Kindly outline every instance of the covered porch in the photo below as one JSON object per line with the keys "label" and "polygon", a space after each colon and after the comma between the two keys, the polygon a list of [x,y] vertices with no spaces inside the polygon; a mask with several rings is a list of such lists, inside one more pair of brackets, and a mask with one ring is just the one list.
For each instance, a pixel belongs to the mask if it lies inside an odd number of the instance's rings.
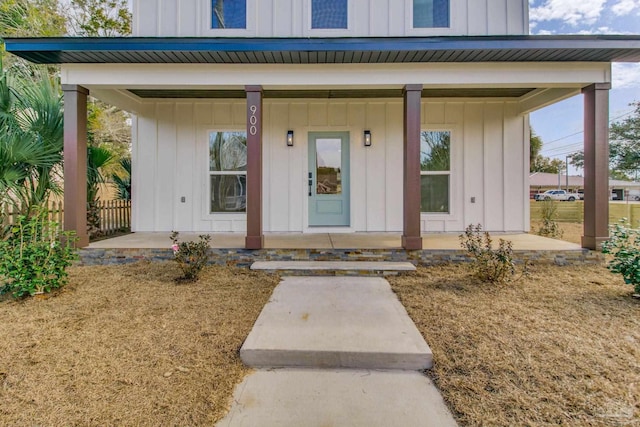
{"label": "covered porch", "polygon": [[[457,236],[468,224],[479,223],[491,231],[519,231],[516,240],[528,230],[529,217],[527,191],[528,113],[576,94],[584,93],[585,209],[582,248],[596,249],[608,236],[608,96],[611,61],[640,61],[640,39],[631,37],[503,37],[488,37],[272,39],[147,39],[139,38],[80,40],[59,39],[7,41],[7,50],[35,62],[63,64],[65,106],[65,229],[77,231],[81,248],[87,246],[85,194],[86,172],[86,101],[89,93],[147,120],[136,130],[153,136],[156,145],[134,157],[134,182],[150,181],[149,192],[138,192],[136,211],[145,206],[145,212],[135,218],[136,231],[152,230],[218,230],[205,206],[188,204],[205,192],[193,167],[199,158],[199,132],[224,117],[232,125],[243,125],[246,139],[246,212],[227,222],[238,233],[227,237],[217,236],[223,247],[260,251],[276,250],[284,246],[338,251],[375,245],[381,250],[412,252],[457,250]],[[353,135],[365,135],[359,146],[360,187],[350,199],[363,213],[349,222],[351,238],[311,231],[305,199],[306,157],[298,144],[281,143],[286,131],[300,128],[305,136],[316,129],[331,131],[331,111],[345,111],[336,122]],[[440,228],[456,234],[430,234],[421,207],[421,133],[424,125],[452,128],[459,137],[459,155],[452,151],[451,184],[450,203]],[[296,99],[311,103],[356,99],[388,104],[378,115],[393,124],[372,134],[385,142],[371,147],[371,129],[381,121],[357,112],[354,124],[348,118],[351,106],[321,106],[319,115],[309,105],[307,117],[324,117],[328,123],[296,122]],[[396,233],[371,242],[359,232],[370,231],[381,208],[389,214],[378,229]],[[275,183],[285,183],[281,192],[299,198],[271,203],[275,192],[262,196]],[[388,169],[383,197],[370,183],[383,167]],[[176,159],[187,159],[181,172],[196,178],[176,185]],[[275,219],[289,214],[288,230],[299,233],[277,235]],[[155,160],[152,173],[136,172],[136,160]],[[275,102],[292,99],[280,124]],[[270,150],[271,160],[289,158],[288,171],[275,162],[266,164],[265,150]],[[535,250],[525,236],[521,251]],[[218,111],[218,100],[227,100],[228,110]],[[506,155],[506,149],[518,150],[515,156]],[[184,122],[191,127],[180,135]],[[431,109],[425,102],[439,103]],[[193,151],[183,151],[190,143]]]}

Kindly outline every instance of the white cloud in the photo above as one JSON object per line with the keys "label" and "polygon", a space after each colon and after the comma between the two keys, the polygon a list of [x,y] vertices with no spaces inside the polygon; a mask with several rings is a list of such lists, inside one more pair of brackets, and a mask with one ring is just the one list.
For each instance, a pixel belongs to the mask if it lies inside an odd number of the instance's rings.
{"label": "white cloud", "polygon": [[613,63],[612,68],[612,86],[617,89],[624,88],[640,88],[640,63]]}
{"label": "white cloud", "polygon": [[629,14],[634,11],[640,12],[640,0],[618,0],[618,2],[611,7],[613,13],[618,16],[624,16]]}
{"label": "white cloud", "polygon": [[[590,25],[596,22],[600,16],[607,0],[545,0],[541,6],[531,8],[530,13],[530,19],[533,21],[543,21],[560,20],[573,26],[580,24],[585,24]],[[619,0],[625,2],[630,0]]]}

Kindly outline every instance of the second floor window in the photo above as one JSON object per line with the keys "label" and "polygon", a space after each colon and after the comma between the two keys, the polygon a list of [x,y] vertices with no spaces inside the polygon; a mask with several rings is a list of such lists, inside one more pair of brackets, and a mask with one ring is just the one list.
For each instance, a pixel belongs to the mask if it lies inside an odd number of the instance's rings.
{"label": "second floor window", "polygon": [[450,0],[413,0],[413,28],[445,28],[450,26],[450,13],[449,6]]}
{"label": "second floor window", "polygon": [[211,25],[213,29],[246,29],[246,0],[212,0],[212,23]]}
{"label": "second floor window", "polygon": [[312,8],[312,22],[311,29],[348,29],[348,0],[311,0]]}

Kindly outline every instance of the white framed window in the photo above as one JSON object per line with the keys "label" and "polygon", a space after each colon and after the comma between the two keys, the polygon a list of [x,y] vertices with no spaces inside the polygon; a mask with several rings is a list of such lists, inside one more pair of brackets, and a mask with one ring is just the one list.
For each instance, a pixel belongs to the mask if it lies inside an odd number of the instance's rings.
{"label": "white framed window", "polygon": [[450,28],[450,0],[412,0],[412,28]]}
{"label": "white framed window", "polygon": [[304,34],[308,36],[341,36],[350,35],[353,31],[353,6],[354,0],[305,0],[303,13],[307,20],[307,24],[304,30]]}
{"label": "white framed window", "polygon": [[246,5],[247,7],[246,0],[211,0],[212,4],[211,11],[212,9],[211,26],[212,29],[246,29],[247,20]]}
{"label": "white framed window", "polygon": [[201,26],[202,24],[203,34],[215,37],[224,36],[254,36],[256,31],[255,18],[256,0],[201,0],[201,8],[200,13],[202,17]]}
{"label": "white framed window", "polygon": [[466,14],[467,2],[464,0],[405,0],[405,35],[414,36],[462,35],[466,30]]}
{"label": "white framed window", "polygon": [[420,154],[421,176],[421,212],[433,214],[447,214],[451,213],[451,192],[452,194],[451,171],[452,160],[451,151],[451,130],[426,130],[422,129],[420,133]]}
{"label": "white framed window", "polygon": [[311,29],[348,29],[348,0],[311,0]]}
{"label": "white framed window", "polygon": [[247,143],[246,131],[220,131],[209,131],[208,158],[208,196],[208,214],[233,213],[246,213],[246,185]]}

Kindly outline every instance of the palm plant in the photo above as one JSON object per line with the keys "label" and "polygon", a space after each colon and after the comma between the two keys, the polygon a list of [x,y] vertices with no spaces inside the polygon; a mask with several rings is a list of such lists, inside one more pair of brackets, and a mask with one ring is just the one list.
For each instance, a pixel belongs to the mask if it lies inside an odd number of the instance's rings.
{"label": "palm plant", "polygon": [[127,158],[121,158],[120,161],[120,173],[113,173],[111,177],[115,186],[117,199],[122,200],[131,200],[131,159]]}
{"label": "palm plant", "polygon": [[99,235],[101,222],[99,206],[99,187],[107,182],[104,171],[107,168],[114,162],[115,158],[112,152],[105,147],[93,146],[89,145],[87,152],[87,230],[90,238],[95,237]]}
{"label": "palm plant", "polygon": [[61,190],[57,179],[62,161],[63,143],[63,117],[62,100],[57,86],[49,77],[46,71],[36,70],[35,78],[17,75],[10,75],[4,72],[0,63],[0,202],[13,205],[14,209],[28,215],[37,207],[45,204],[52,192],[57,192]]}

